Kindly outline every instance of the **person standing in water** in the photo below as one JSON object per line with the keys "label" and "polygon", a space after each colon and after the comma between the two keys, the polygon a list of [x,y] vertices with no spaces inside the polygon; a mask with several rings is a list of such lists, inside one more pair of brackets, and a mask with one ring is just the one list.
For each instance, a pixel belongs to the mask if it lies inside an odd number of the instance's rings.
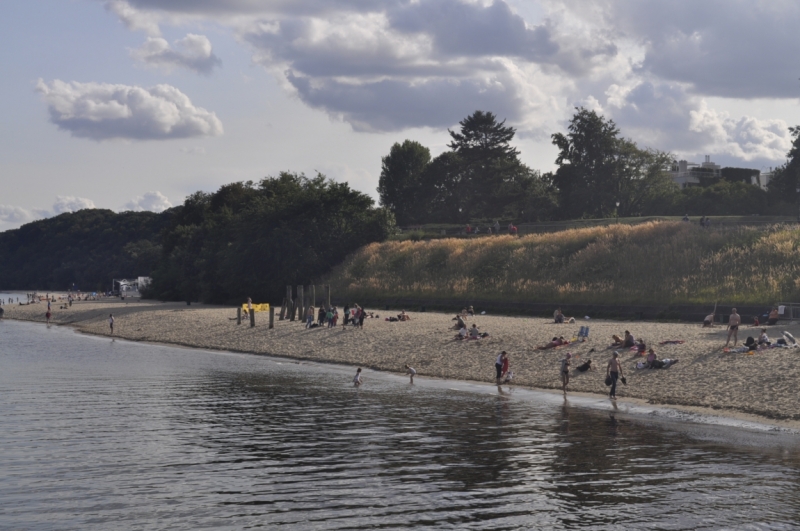
{"label": "person standing in water", "polygon": [[736,346],[738,339],[738,329],[741,322],[741,316],[737,313],[737,309],[733,307],[732,312],[729,318],[729,326],[727,340],[725,346],[726,348],[728,345],[732,334],[734,338],[734,347]]}
{"label": "person standing in water", "polygon": [[362,368],[359,367],[353,380],[354,386],[354,387],[358,387],[363,383],[361,375]]}
{"label": "person standing in water", "polygon": [[109,318],[108,321],[111,335],[115,334],[114,333],[114,324],[115,320],[114,319],[113,314],[109,314]]}
{"label": "person standing in water", "polygon": [[414,382],[414,377],[417,373],[417,371],[412,367],[406,364],[405,366],[407,374],[409,374],[410,378],[410,383],[413,384]]}
{"label": "person standing in water", "polygon": [[611,377],[611,384],[610,397],[612,400],[616,400],[616,387],[618,379],[623,376],[621,363],[619,359],[619,351],[614,351],[612,359],[608,361],[607,370],[607,377]]}
{"label": "person standing in water", "polygon": [[564,359],[561,360],[561,368],[560,375],[561,377],[563,394],[566,395],[567,393],[567,386],[569,382],[569,373],[571,362],[571,353],[567,352]]}

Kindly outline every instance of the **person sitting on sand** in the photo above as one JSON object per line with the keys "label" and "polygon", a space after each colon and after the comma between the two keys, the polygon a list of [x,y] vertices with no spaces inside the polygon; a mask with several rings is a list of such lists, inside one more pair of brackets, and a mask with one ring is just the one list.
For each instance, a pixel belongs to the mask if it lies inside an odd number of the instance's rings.
{"label": "person sitting on sand", "polygon": [[768,346],[771,345],[771,341],[767,334],[767,329],[762,327],[761,332],[761,333],[758,340],[758,344],[760,345],[764,345]]}
{"label": "person sitting on sand", "polygon": [[470,339],[478,339],[482,336],[476,324],[473,324],[472,327],[469,332]]}
{"label": "person sitting on sand", "polygon": [[619,336],[615,334],[612,335],[612,340],[613,342],[611,346],[613,347],[622,346],[623,344],[623,339]]}
{"label": "person sitting on sand", "polygon": [[561,308],[558,308],[554,313],[554,322],[557,323],[564,323],[565,319],[564,315],[562,312]]}
{"label": "person sitting on sand", "polygon": [[588,359],[582,364],[575,368],[579,372],[586,372],[594,369],[592,366],[592,359]]}
{"label": "person sitting on sand", "polygon": [[714,315],[714,313],[713,313],[706,316],[703,321],[703,327],[713,327]]}
{"label": "person sitting on sand", "polygon": [[773,308],[770,312],[768,316],[768,320],[767,324],[769,325],[773,325],[777,324],[779,317],[778,308]]}
{"label": "person sitting on sand", "polygon": [[457,321],[455,325],[454,324],[454,329],[459,330],[462,328],[466,328],[467,325],[461,315],[456,315],[454,319],[455,320]]}
{"label": "person sitting on sand", "polygon": [[399,313],[397,317],[398,319],[398,321],[406,321],[410,320],[410,316],[407,315],[405,311],[406,310],[402,310],[400,315]]}
{"label": "person sitting on sand", "polygon": [[460,329],[458,334],[456,334],[455,339],[458,340],[462,340],[466,339],[468,335],[468,331],[466,325],[463,325]]}
{"label": "person sitting on sand", "polygon": [[625,336],[623,342],[623,347],[628,348],[635,346],[636,342],[634,338],[630,332],[626,330],[625,332]]}
{"label": "person sitting on sand", "polygon": [[637,351],[638,355],[644,357],[646,354],[647,347],[643,339],[640,339],[636,341]]}
{"label": "person sitting on sand", "polygon": [[536,350],[546,350],[570,343],[562,337],[554,337],[550,342],[542,346],[536,348]]}
{"label": "person sitting on sand", "polygon": [[470,316],[474,316],[475,314],[473,306],[469,306],[467,310],[467,315]]}

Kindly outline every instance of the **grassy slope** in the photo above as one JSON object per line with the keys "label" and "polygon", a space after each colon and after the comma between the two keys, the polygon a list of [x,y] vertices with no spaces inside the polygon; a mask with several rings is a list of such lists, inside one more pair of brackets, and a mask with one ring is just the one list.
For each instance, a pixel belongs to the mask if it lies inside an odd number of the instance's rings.
{"label": "grassy slope", "polygon": [[747,227],[703,230],[696,225],[677,222],[650,222],[637,225],[623,224],[527,235],[517,238],[500,236],[466,239],[442,239],[426,241],[391,241],[364,247],[349,257],[332,272],[329,281],[336,293],[347,294],[357,298],[410,297],[425,299],[444,298],[472,298],[563,303],[646,304],[707,303],[718,300],[732,303],[769,304],[776,301],[800,300],[800,230],[777,226],[766,230]]}

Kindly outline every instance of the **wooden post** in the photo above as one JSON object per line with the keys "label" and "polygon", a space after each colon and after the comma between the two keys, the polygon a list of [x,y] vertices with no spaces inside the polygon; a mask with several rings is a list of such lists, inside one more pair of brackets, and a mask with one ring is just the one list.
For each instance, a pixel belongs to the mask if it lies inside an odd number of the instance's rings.
{"label": "wooden post", "polygon": [[299,319],[301,322],[305,321],[305,313],[306,309],[304,293],[304,287],[301,285],[297,285],[297,298],[299,306]]}
{"label": "wooden post", "polygon": [[270,305],[269,316],[269,329],[273,329],[274,327],[275,310],[274,306]]}
{"label": "wooden post", "polygon": [[240,305],[238,308],[237,306],[237,325],[241,325],[242,321],[242,309]]}
{"label": "wooden post", "polygon": [[250,310],[249,312],[250,322],[250,327],[255,327],[255,312],[254,310]]}
{"label": "wooden post", "polygon": [[287,308],[287,300],[288,299],[284,298],[282,304],[281,310],[279,316],[279,320],[284,320],[286,314]]}
{"label": "wooden post", "polygon": [[315,285],[310,285],[310,292],[311,306],[315,307],[315,310],[317,305],[316,304],[315,289]]}
{"label": "wooden post", "polygon": [[292,297],[292,293],[293,291],[291,286],[287,286],[287,292],[289,296],[290,302],[290,321],[295,321],[297,306],[297,299]]}
{"label": "wooden post", "polygon": [[325,285],[325,296],[326,310],[330,309],[331,307],[330,294],[330,285]]}

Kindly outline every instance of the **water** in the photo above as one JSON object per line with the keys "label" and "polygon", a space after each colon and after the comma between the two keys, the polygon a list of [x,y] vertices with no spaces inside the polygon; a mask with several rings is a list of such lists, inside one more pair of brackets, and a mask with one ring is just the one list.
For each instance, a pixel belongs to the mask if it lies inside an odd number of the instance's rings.
{"label": "water", "polygon": [[0,529],[244,529],[248,528],[325,529],[435,528],[448,529],[792,529],[800,522],[798,436],[662,421],[588,408],[519,390],[500,396],[496,388],[421,379],[412,387],[406,378],[366,371],[363,388],[351,387],[352,369],[297,363],[261,357],[149,345],[82,336],[62,327],[0,321]]}

